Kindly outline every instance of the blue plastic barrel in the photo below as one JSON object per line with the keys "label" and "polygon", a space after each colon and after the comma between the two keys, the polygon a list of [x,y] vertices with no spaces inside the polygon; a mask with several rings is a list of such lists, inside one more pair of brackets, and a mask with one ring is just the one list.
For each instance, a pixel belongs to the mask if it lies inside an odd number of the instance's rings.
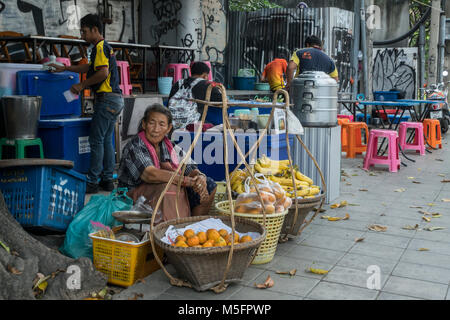
{"label": "blue plastic barrel", "polygon": [[165,95],[169,95],[172,87],[173,78],[171,77],[158,77],[158,92],[161,94]]}

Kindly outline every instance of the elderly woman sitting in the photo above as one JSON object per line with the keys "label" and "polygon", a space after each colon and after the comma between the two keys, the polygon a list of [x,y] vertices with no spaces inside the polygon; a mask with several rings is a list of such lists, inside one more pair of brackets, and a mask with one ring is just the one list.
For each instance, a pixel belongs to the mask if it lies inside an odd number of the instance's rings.
{"label": "elderly woman sitting", "polygon": [[[128,194],[135,202],[142,194],[154,208],[164,188],[185,155],[181,148],[173,145],[168,137],[172,130],[172,116],[169,109],[159,104],[153,104],[146,109],[141,125],[139,133],[130,140],[124,147],[118,173],[119,187],[126,187],[130,190]],[[210,178],[201,173],[193,161],[189,159],[184,175],[177,174],[166,194],[160,207],[165,221],[177,217],[175,206],[178,200],[178,210],[180,217],[203,215],[207,215],[213,202],[217,184]],[[178,198],[176,197],[179,180],[182,187]]]}

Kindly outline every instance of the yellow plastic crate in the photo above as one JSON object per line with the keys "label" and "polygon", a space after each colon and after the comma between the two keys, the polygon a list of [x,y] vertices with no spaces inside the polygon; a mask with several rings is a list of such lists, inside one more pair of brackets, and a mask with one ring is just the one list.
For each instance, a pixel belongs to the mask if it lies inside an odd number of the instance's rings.
{"label": "yellow plastic crate", "polygon": [[[259,248],[257,253],[252,263],[253,264],[262,264],[269,263],[274,257],[277,248],[278,242],[285,217],[289,210],[285,210],[283,213],[279,213],[269,214],[266,215],[266,224],[265,226],[267,234],[265,239]],[[264,214],[249,214],[239,213],[235,212],[234,215],[240,217],[252,220],[264,226]],[[231,214],[229,206],[229,200],[217,203],[216,206],[218,213],[222,215],[226,215],[230,216]],[[236,202],[233,200],[233,204]]]}
{"label": "yellow plastic crate", "polygon": [[[108,283],[126,287],[133,285],[138,280],[144,278],[160,268],[156,260],[149,240],[139,243],[129,243],[121,241],[104,238],[97,236],[98,233],[93,233],[89,235],[93,242],[93,262],[97,270],[108,276]],[[161,260],[163,252],[161,248],[156,248],[158,256]],[[116,228],[114,231],[118,231]]]}

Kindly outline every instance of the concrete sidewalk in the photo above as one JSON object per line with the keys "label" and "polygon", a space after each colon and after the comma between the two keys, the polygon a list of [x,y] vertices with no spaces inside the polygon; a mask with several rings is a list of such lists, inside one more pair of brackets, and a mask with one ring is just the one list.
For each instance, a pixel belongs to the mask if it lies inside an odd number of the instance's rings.
{"label": "concrete sidewalk", "polygon": [[[141,299],[224,300],[231,299],[242,300],[257,300],[348,299],[352,300],[363,299],[391,300],[396,299],[431,299],[435,300],[450,299],[449,287],[450,277],[450,202],[443,202],[442,199],[450,199],[450,183],[440,182],[450,178],[450,147],[444,142],[443,149],[433,151],[424,156],[408,153],[409,157],[415,159],[415,163],[404,160],[408,167],[402,166],[398,173],[391,173],[382,167],[366,172],[361,169],[363,158],[351,159],[342,159],[341,197],[332,203],[345,200],[350,204],[343,208],[331,209],[329,205],[324,206],[326,212],[318,215],[300,236],[292,238],[288,243],[278,244],[275,258],[269,264],[249,266],[241,284],[231,284],[223,294],[216,294],[212,291],[198,292],[192,289],[171,286],[165,274],[159,270],[139,283],[113,296],[113,300],[135,298],[138,293]],[[369,266],[380,269],[380,288],[368,289],[368,278],[375,276],[368,272]],[[256,289],[254,283],[263,283],[269,274],[276,284],[270,289]],[[349,220],[331,222],[325,219],[319,219],[321,215],[344,217],[347,212],[350,216]],[[315,268],[329,270],[328,275],[317,275],[304,271],[314,264]],[[443,215],[434,218],[430,214],[431,222],[426,222],[419,210]],[[385,232],[370,231],[367,226],[377,224],[388,228]],[[297,269],[296,276],[277,275],[275,271],[287,271]],[[426,231],[424,227],[444,227],[444,230]],[[402,227],[419,225],[417,230],[407,230]],[[357,243],[355,238],[365,238]]]}

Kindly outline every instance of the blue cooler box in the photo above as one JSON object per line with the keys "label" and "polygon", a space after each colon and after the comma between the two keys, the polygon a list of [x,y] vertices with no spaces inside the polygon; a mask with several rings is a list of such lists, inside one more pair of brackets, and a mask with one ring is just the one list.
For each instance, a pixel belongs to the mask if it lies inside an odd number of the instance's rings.
{"label": "blue cooler box", "polygon": [[89,138],[91,118],[70,118],[66,119],[39,120],[38,137],[42,140],[45,158],[69,160],[74,162],[74,170],[83,173],[87,173],[90,166],[90,151]]}
{"label": "blue cooler box", "polygon": [[[224,151],[223,134],[218,132],[203,132],[198,141],[190,157],[197,163],[199,170],[209,177],[217,181],[225,181]],[[255,160],[264,154],[274,160],[286,160],[288,157],[285,134],[272,134],[264,137],[257,152]],[[182,130],[176,130],[172,135],[172,141],[183,149],[184,153],[188,151],[190,146],[194,139],[195,133]],[[256,142],[259,136],[257,133],[236,133],[236,140],[244,156]],[[241,159],[236,150],[232,141],[229,137],[228,148],[229,167],[230,173],[237,165]],[[290,134],[289,139],[290,146],[293,145],[294,136]],[[242,164],[241,168],[245,168]]]}
{"label": "blue cooler box", "polygon": [[47,71],[18,71],[16,77],[17,84],[16,89],[17,95],[35,95],[42,96],[42,103],[40,115],[42,120],[44,118],[68,117],[70,116],[77,117],[81,115],[81,99],[72,100],[69,104],[64,96],[64,92],[70,89],[73,84],[79,83],[79,74],[71,72],[51,73]]}

